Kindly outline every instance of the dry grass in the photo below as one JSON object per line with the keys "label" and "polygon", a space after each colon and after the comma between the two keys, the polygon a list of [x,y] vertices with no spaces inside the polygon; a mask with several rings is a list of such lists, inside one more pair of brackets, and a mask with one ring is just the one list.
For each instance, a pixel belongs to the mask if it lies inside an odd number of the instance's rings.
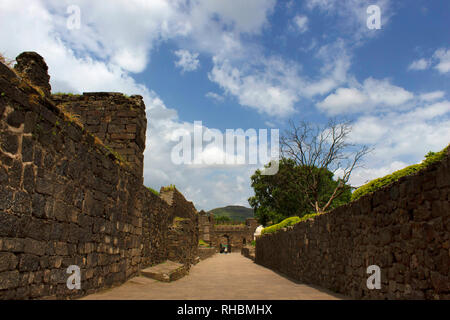
{"label": "dry grass", "polygon": [[[15,61],[5,57],[1,52],[0,55],[0,61],[4,64],[19,77],[21,81],[18,83],[18,87],[25,92],[29,93],[31,91],[30,88],[34,89],[39,95],[41,98],[45,98],[45,94],[41,87],[35,85],[30,82],[25,76],[13,68]],[[39,98],[37,94],[31,93],[29,98],[29,102],[32,103],[39,103]]]}
{"label": "dry grass", "polygon": [[59,110],[60,110],[63,115],[65,119],[65,121],[67,121],[71,123],[74,123],[78,125],[82,128],[84,128],[84,127],[83,123],[82,123],[79,115],[74,113],[69,110],[67,110],[65,105],[64,104],[61,104],[57,105],[57,106]]}

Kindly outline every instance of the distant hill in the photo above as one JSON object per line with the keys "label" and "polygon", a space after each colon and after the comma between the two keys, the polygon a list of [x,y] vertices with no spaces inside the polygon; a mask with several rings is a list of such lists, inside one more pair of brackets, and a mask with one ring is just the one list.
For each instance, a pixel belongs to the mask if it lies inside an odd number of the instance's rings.
{"label": "distant hill", "polygon": [[240,221],[244,222],[246,218],[253,218],[254,214],[253,209],[242,206],[238,206],[234,205],[236,206],[229,206],[218,208],[213,209],[208,212],[211,213],[215,215],[216,216],[226,216],[235,221]]}

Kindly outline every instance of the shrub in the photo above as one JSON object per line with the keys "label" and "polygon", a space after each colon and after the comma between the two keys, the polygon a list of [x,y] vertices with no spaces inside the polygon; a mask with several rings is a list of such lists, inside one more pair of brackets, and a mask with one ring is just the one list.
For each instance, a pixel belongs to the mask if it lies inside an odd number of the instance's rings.
{"label": "shrub", "polygon": [[295,216],[294,217],[290,217],[277,224],[267,227],[262,230],[261,234],[272,233],[277,231],[283,228],[294,225],[296,224],[313,218],[324,213],[311,213],[305,215],[301,217]]}
{"label": "shrub", "polygon": [[174,191],[176,189],[175,185],[170,184],[171,185],[163,187],[162,186],[161,191]]}
{"label": "shrub", "polygon": [[277,224],[264,228],[261,233],[262,234],[272,233],[277,231],[283,228],[294,225],[300,222],[305,221],[316,216],[323,214],[324,213],[310,213],[312,214],[307,214],[301,217],[301,218],[297,216],[291,217],[288,218],[284,220]]}
{"label": "shrub", "polygon": [[436,162],[442,160],[449,149],[450,145],[439,152],[430,152],[426,155],[424,160],[420,163],[409,166],[402,169],[394,172],[381,178],[375,179],[360,187],[353,192],[351,199],[353,201],[358,199],[364,195],[371,193],[383,187],[396,181],[402,177],[413,174],[425,168],[431,164]]}
{"label": "shrub", "polygon": [[150,187],[146,187],[149,191],[158,196],[159,196],[159,192],[158,192],[152,188]]}

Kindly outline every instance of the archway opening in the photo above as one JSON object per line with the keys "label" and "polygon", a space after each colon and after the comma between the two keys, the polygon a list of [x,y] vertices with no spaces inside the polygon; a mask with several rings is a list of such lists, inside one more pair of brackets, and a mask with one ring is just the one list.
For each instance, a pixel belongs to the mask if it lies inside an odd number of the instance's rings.
{"label": "archway opening", "polygon": [[231,251],[231,243],[230,236],[226,234],[225,234],[221,236],[219,240],[220,253],[227,253]]}

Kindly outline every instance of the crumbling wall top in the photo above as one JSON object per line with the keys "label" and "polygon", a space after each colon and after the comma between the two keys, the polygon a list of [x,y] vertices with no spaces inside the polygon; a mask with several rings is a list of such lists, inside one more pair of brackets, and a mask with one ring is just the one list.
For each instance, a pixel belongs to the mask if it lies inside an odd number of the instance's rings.
{"label": "crumbling wall top", "polygon": [[22,77],[29,81],[33,85],[40,87],[45,95],[45,96],[49,97],[51,93],[50,77],[48,73],[48,67],[43,57],[35,52],[22,52],[16,59],[17,63],[14,68]]}

